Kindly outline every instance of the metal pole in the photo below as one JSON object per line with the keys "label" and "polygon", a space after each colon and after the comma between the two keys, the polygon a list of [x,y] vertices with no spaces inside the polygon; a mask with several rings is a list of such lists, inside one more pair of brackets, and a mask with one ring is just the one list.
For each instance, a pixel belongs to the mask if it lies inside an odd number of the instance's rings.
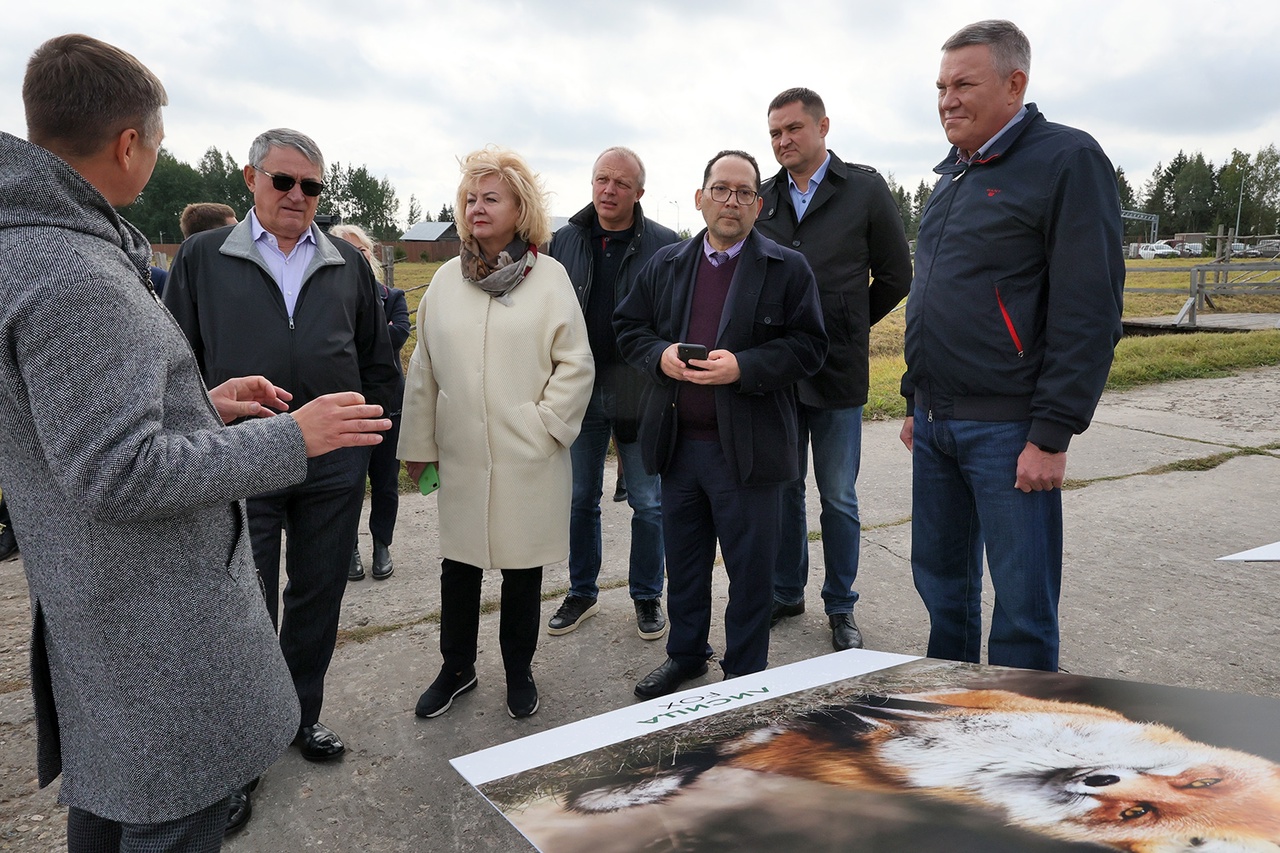
{"label": "metal pole", "polygon": [[1240,191],[1238,203],[1237,220],[1236,219],[1235,234],[1238,236],[1240,232],[1240,227],[1243,195],[1245,183],[1245,174],[1246,170],[1242,167],[1241,171],[1240,186]]}

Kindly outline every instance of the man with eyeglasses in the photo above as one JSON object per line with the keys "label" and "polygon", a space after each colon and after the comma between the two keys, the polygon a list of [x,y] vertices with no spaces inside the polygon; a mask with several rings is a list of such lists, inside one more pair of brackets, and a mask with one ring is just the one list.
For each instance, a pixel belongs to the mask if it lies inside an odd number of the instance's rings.
{"label": "man with eyeglasses", "polygon": [[[191,236],[174,258],[164,300],[192,345],[207,383],[212,387],[230,376],[258,373],[293,391],[295,405],[333,391],[356,391],[388,410],[398,378],[379,293],[368,264],[353,246],[323,232],[313,223],[323,185],[324,159],[314,141],[293,129],[273,129],[255,138],[243,176],[255,202],[244,222]],[[247,500],[254,558],[301,704],[301,722],[295,741],[307,760],[322,761],[339,757],[346,748],[339,736],[319,721],[325,676],[334,649],[341,603],[356,539],[370,448],[344,449],[310,461],[306,478],[300,485],[265,492]],[[284,614],[278,614],[281,533],[288,529]],[[229,828],[238,829],[249,817],[248,788],[234,801]]]}
{"label": "man with eyeglasses", "polygon": [[646,699],[668,694],[708,670],[712,571],[718,539],[730,588],[725,617],[726,650],[721,665],[725,679],[762,670],[767,666],[773,563],[777,552],[781,485],[798,477],[794,385],[820,368],[827,344],[814,277],[803,257],[752,230],[761,205],[759,168],[751,154],[723,150],[708,163],[694,201],[708,226],[692,239],[660,249],[642,270],[632,291],[615,310],[615,327],[622,356],[651,380],[641,407],[639,442],[646,471],[662,476],[661,502],[668,581],[668,659],[635,686],[636,695]]}
{"label": "man with eyeglasses", "polygon": [[775,573],[772,624],[803,613],[810,565],[805,493],[809,446],[821,505],[820,520],[825,578],[821,592],[834,649],[862,648],[863,638],[852,613],[859,594],[853,589],[859,566],[861,529],[856,484],[860,463],[863,407],[867,400],[869,381],[869,330],[907,295],[912,275],[912,263],[901,217],[886,182],[872,167],[845,162],[825,147],[829,121],[822,98],[810,88],[793,88],[780,93],[768,106],[768,124],[772,147],[781,169],[763,185],[764,206],[757,228],[765,235],[804,254],[815,274],[830,344],[822,370],[799,383],[797,392],[799,476],[784,488],[782,529]]}

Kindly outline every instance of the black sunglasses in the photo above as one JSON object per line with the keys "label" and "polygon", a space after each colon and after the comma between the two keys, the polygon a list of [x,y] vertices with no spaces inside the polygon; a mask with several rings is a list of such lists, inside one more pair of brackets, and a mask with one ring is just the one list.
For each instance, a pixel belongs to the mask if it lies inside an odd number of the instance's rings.
{"label": "black sunglasses", "polygon": [[289,192],[298,183],[303,194],[309,197],[319,196],[325,188],[325,184],[319,181],[304,179],[300,181],[291,176],[271,173],[254,165],[255,169],[270,178],[275,189],[281,192]]}

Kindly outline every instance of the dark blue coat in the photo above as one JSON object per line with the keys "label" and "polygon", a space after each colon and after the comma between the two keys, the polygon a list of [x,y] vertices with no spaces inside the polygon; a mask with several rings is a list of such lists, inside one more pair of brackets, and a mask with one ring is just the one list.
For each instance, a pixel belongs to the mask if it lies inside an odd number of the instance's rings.
{"label": "dark blue coat", "polygon": [[[803,256],[779,245],[753,230],[744,245],[728,294],[714,348],[734,352],[742,375],[737,385],[715,386],[717,420],[723,452],[741,484],[754,485],[788,482],[799,476],[798,465],[795,384],[821,368],[828,344],[814,276]],[[660,358],[670,344],[684,340],[705,230],[688,240],[660,249],[640,273],[630,294],[616,309],[614,326],[623,357],[652,381],[642,400],[639,440],[647,472],[662,474],[669,463],[676,435],[676,409],[681,384],[667,376],[660,368]]]}

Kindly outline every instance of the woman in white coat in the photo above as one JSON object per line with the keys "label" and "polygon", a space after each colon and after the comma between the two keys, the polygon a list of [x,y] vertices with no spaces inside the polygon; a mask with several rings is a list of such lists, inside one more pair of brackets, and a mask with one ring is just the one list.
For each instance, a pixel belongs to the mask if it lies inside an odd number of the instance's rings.
{"label": "woman in white coat", "polygon": [[506,704],[511,717],[527,717],[538,709],[538,693],[530,671],[540,624],[542,566],[567,558],[571,475],[569,448],[578,433],[593,385],[594,366],[582,314],[564,267],[536,249],[550,237],[550,219],[539,180],[519,154],[491,146],[464,157],[456,206],[462,255],[439,268],[419,306],[417,343],[407,372],[399,455],[416,483],[434,462],[439,476],[438,503],[442,557],[441,590],[441,673],[419,699],[415,713],[424,718],[447,712],[456,696],[474,689],[482,576],[485,569],[502,569],[499,639],[507,681]]}

